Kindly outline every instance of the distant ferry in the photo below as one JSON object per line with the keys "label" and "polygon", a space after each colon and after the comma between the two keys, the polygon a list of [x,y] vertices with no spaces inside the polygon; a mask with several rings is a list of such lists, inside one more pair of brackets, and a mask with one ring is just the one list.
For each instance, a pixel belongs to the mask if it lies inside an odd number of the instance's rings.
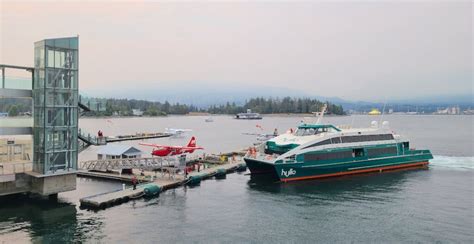
{"label": "distant ferry", "polygon": [[361,129],[343,129],[327,124],[320,124],[318,119],[318,123],[301,124],[295,132],[284,134],[269,140],[261,146],[260,151],[254,148],[243,158],[252,174],[266,173],[275,175],[279,180],[284,182],[309,179],[373,172],[378,172],[406,168],[426,167],[433,156],[429,150],[420,150],[410,149],[409,141],[403,139],[388,129],[388,122],[384,122],[380,128],[376,122],[372,122],[372,127]]}
{"label": "distant ferry", "polygon": [[258,113],[254,113],[250,110],[252,109],[247,109],[246,113],[239,113],[234,117],[237,119],[242,119],[257,120],[262,119],[262,116]]}

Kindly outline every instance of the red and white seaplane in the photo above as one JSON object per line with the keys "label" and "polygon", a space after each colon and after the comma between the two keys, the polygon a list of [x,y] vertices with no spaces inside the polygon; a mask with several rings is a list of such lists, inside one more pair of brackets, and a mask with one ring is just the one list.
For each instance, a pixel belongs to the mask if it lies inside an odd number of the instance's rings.
{"label": "red and white seaplane", "polygon": [[153,144],[139,143],[139,145],[141,145],[154,147],[157,148],[153,150],[151,154],[154,156],[163,157],[179,155],[187,153],[192,153],[196,150],[201,150],[205,148],[196,146],[196,140],[194,136],[193,136],[187,145],[188,146],[175,146],[163,145]]}

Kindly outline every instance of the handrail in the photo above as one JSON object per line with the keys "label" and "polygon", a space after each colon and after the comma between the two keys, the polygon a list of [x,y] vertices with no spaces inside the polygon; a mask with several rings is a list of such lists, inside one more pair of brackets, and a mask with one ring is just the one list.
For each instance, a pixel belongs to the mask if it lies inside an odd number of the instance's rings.
{"label": "handrail", "polygon": [[166,166],[174,165],[174,161],[170,159],[166,159],[155,157],[147,157],[145,158],[130,158],[110,159],[92,160],[84,161],[79,163],[79,168],[87,170],[106,170],[128,168],[137,168],[141,169],[160,168]]}

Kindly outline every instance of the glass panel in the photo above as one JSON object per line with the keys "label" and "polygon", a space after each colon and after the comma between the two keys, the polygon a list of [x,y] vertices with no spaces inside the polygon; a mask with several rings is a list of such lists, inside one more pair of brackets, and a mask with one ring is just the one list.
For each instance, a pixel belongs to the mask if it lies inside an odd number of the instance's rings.
{"label": "glass panel", "polygon": [[47,67],[54,67],[54,50],[48,49],[47,54],[47,65],[48,63]]}
{"label": "glass panel", "polygon": [[60,51],[55,51],[54,67],[58,68],[62,67],[61,66]]}

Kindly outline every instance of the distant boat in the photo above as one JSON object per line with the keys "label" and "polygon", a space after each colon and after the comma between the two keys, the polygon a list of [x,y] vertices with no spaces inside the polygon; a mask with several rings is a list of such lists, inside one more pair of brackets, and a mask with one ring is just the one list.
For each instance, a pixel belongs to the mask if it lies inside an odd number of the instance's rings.
{"label": "distant boat", "polygon": [[192,131],[191,129],[181,129],[169,128],[165,128],[165,133],[170,134],[172,138],[173,137],[184,137],[185,134]]}
{"label": "distant boat", "polygon": [[256,119],[262,119],[262,116],[258,113],[254,113],[250,110],[252,109],[247,109],[246,113],[239,113],[234,117],[237,119],[247,119],[251,120]]}
{"label": "distant boat", "polygon": [[213,122],[214,121],[212,117],[209,117],[205,119],[205,122]]}
{"label": "distant boat", "polygon": [[375,108],[371,110],[368,114],[369,115],[381,115],[381,112],[377,109]]}

